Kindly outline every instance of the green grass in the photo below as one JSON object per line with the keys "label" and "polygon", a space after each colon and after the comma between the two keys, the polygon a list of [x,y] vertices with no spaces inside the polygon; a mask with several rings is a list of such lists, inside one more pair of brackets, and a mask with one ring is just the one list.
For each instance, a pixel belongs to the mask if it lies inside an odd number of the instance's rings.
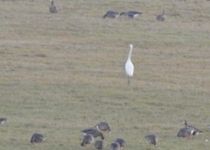
{"label": "green grass", "polygon": [[[109,150],[109,145],[116,137],[123,137],[127,142],[127,149],[137,150],[142,149],[154,149],[145,143],[144,136],[149,133],[156,133],[160,139],[160,143],[156,149],[166,150],[170,149],[177,150],[208,150],[210,145],[205,139],[209,139],[210,133],[207,127],[210,123],[210,102],[209,98],[210,80],[210,43],[209,39],[210,33],[210,2],[203,0],[176,0],[171,1],[165,0],[144,0],[140,1],[132,0],[115,1],[93,0],[66,0],[54,1],[59,9],[59,14],[49,14],[48,9],[49,1],[37,0],[9,0],[0,2],[0,83],[0,116],[9,118],[7,124],[0,126],[0,144],[2,150],[19,150],[26,149],[35,150],[80,149],[80,131],[86,127],[90,127],[103,120],[108,121],[112,129],[111,134],[107,135],[105,146],[105,150]],[[119,11],[138,10],[143,12],[142,16],[135,20],[120,18],[114,20],[110,19],[102,19],[103,14],[110,9]],[[191,139],[177,139],[176,134],[183,125],[184,118],[205,132]],[[135,65],[135,72],[130,86],[127,85],[127,79],[124,72],[123,66],[127,56],[129,43],[134,43],[134,49],[132,59]],[[42,132],[48,137],[45,143],[38,145],[32,145],[28,142],[33,132]],[[157,22],[154,16],[160,13],[164,8],[168,17],[165,22]]]}

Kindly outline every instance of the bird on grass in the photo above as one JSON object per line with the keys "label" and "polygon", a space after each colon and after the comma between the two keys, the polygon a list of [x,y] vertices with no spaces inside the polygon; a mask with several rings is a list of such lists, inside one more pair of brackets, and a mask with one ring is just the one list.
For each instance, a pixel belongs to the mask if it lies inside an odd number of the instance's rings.
{"label": "bird on grass", "polygon": [[95,128],[102,132],[110,132],[111,130],[111,129],[108,123],[106,122],[102,122],[98,123],[95,127],[97,127]]}
{"label": "bird on grass", "polygon": [[118,143],[120,146],[120,148],[121,150],[125,148],[126,144],[125,140],[121,138],[117,138],[114,143]]}
{"label": "bird on grass", "polygon": [[148,134],[150,135],[146,135],[145,138],[149,144],[151,144],[155,146],[156,144],[157,146],[158,139],[156,135],[154,134]]}
{"label": "bird on grass", "polygon": [[202,133],[202,131],[197,128],[193,126],[188,124],[186,120],[184,122],[184,127],[179,130],[177,134],[177,137],[190,138],[193,136],[198,135],[200,133]]}
{"label": "bird on grass", "polygon": [[57,13],[58,12],[56,7],[54,3],[54,0],[51,0],[51,2],[49,8],[49,12],[52,13]]}
{"label": "bird on grass", "polygon": [[115,11],[110,10],[108,11],[107,11],[105,15],[103,16],[104,20],[106,18],[117,18],[121,15],[119,13]]}
{"label": "bird on grass", "polygon": [[128,86],[130,83],[130,78],[133,77],[134,71],[134,65],[131,60],[132,53],[133,49],[133,45],[131,43],[129,46],[130,48],[127,60],[125,64],[125,71],[128,78]]}
{"label": "bird on grass", "polygon": [[44,141],[46,139],[43,134],[38,133],[34,133],[31,138],[30,142],[33,144],[36,143],[40,143]]}
{"label": "bird on grass", "polygon": [[191,130],[192,134],[193,135],[197,135],[203,132],[199,129],[193,126],[188,124],[186,120],[184,122],[185,128],[189,128]]}
{"label": "bird on grass", "polygon": [[165,11],[163,10],[161,14],[157,15],[156,18],[157,21],[161,21],[161,22],[165,21],[166,17],[165,15]]}
{"label": "bird on grass", "polygon": [[98,130],[95,128],[88,128],[86,129],[85,129],[81,131],[83,134],[84,135],[91,135],[95,138],[100,137],[103,141],[105,139],[104,135]]}
{"label": "bird on grass", "polygon": [[2,125],[6,123],[7,119],[8,118],[0,118],[0,124]]}
{"label": "bird on grass", "polygon": [[111,142],[110,149],[111,150],[121,150],[120,144],[116,142],[112,143]]}
{"label": "bird on grass", "polygon": [[189,128],[183,127],[185,128],[182,128],[178,131],[177,136],[177,137],[188,138],[192,137],[193,133],[191,129]]}
{"label": "bird on grass", "polygon": [[126,12],[122,12],[121,11],[120,16],[126,16],[133,19],[136,18],[142,14],[142,12],[134,11],[130,11]]}
{"label": "bird on grass", "polygon": [[94,135],[89,134],[85,134],[87,135],[84,135],[81,143],[81,146],[86,146],[90,144],[93,144],[95,140],[93,136]]}
{"label": "bird on grass", "polygon": [[97,150],[102,150],[103,148],[103,141],[102,140],[98,140],[94,142],[96,143],[94,145]]}

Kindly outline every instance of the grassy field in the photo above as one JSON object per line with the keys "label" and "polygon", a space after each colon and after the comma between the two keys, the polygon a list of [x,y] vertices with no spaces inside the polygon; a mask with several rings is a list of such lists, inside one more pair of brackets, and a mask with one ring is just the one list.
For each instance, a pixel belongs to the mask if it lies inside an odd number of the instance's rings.
{"label": "grassy field", "polygon": [[[205,142],[205,138],[210,140],[210,132],[207,127],[210,123],[210,15],[210,2],[205,0],[96,0],[60,0],[55,2],[59,10],[58,14],[50,14],[48,10],[49,1],[39,0],[0,0],[0,7],[0,116],[7,117],[8,122],[0,127],[0,145],[2,150],[59,150],[83,150],[80,146],[80,131],[85,128],[90,127],[101,121],[108,121],[113,131],[106,136],[105,150],[109,150],[109,144],[117,137],[123,137],[127,142],[127,150],[144,150],[149,149],[170,150],[209,150],[210,142]],[[180,139],[176,137],[177,132],[182,126],[185,119],[205,132],[191,139]],[[126,18],[110,19],[102,19],[103,14],[110,9],[121,11],[133,10],[142,11],[143,15],[134,20]],[[135,72],[129,87],[127,81],[124,71],[124,65],[128,52],[128,46],[132,42],[134,46],[132,61],[135,65]],[[33,132],[40,132],[46,135],[47,139],[43,144],[33,145],[28,142]],[[145,143],[144,136],[149,133],[157,133],[160,142],[156,149]],[[165,22],[157,22],[155,16],[161,12],[163,8],[168,16]]]}

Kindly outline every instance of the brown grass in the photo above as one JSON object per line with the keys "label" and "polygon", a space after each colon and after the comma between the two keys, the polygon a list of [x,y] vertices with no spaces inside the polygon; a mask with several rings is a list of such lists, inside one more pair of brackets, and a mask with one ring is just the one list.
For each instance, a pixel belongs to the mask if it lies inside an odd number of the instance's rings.
{"label": "brown grass", "polygon": [[[210,81],[210,54],[209,50],[210,44],[209,40],[210,30],[210,2],[203,0],[169,0],[117,1],[112,0],[108,1],[96,0],[85,1],[81,0],[67,0],[55,1],[59,12],[55,14],[50,14],[48,8],[50,2],[39,0],[0,1],[0,71],[0,93],[1,97],[0,116],[9,118],[7,124],[0,127],[0,144],[3,150],[41,149],[45,150],[68,149],[82,149],[79,144],[80,130],[94,125],[98,122],[105,120],[110,123],[113,132],[106,137],[105,149],[109,150],[109,144],[117,137],[122,137],[128,142],[127,149],[155,149],[148,146],[144,139],[144,135],[151,133],[157,133],[160,139],[160,143],[156,149],[193,150],[209,150],[209,143],[204,141],[210,136],[207,127],[210,123],[209,97]],[[183,125],[184,118],[205,132],[203,134],[191,139],[178,139],[175,134]],[[103,14],[110,9],[120,11],[133,10],[142,11],[143,15],[134,20],[124,18],[112,19],[102,19]],[[135,72],[130,86],[127,85],[127,79],[124,73],[123,66],[127,56],[129,43],[135,44],[132,59],[135,65]],[[43,132],[47,137],[47,141],[39,145],[30,145],[29,140],[33,132]],[[155,16],[160,13],[164,8],[167,17],[165,22],[157,22]]]}

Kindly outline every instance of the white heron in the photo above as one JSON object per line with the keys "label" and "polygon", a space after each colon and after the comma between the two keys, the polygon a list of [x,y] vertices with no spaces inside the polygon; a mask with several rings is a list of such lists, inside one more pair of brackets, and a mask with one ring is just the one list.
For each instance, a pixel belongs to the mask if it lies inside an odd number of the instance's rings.
{"label": "white heron", "polygon": [[133,45],[131,43],[129,46],[130,48],[127,60],[125,64],[125,71],[128,78],[128,86],[130,83],[130,78],[133,77],[134,71],[134,65],[131,60],[132,53],[133,49]]}

